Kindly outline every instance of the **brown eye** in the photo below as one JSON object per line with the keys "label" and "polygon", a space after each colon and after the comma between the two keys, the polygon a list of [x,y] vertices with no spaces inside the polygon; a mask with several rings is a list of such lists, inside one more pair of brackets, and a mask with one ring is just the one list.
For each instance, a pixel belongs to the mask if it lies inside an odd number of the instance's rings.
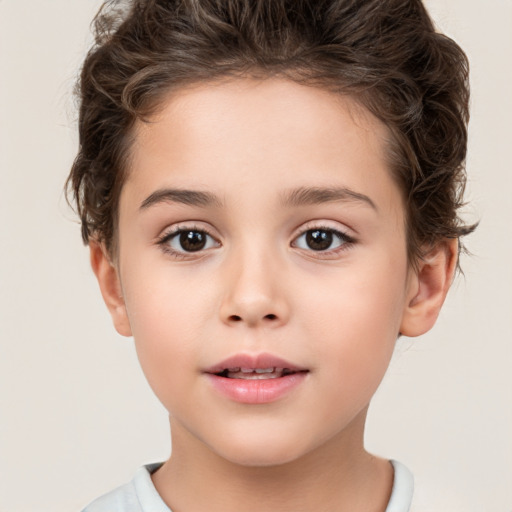
{"label": "brown eye", "polygon": [[203,232],[197,231],[184,231],[179,234],[179,242],[182,249],[188,252],[192,252],[201,250],[206,246],[207,240],[207,234]]}
{"label": "brown eye", "polygon": [[163,237],[159,244],[166,248],[166,251],[178,254],[197,252],[215,247],[219,245],[217,241],[210,235],[206,232],[198,229],[179,229]]}
{"label": "brown eye", "polygon": [[296,238],[292,245],[301,249],[319,252],[338,249],[355,241],[349,236],[340,231],[328,228],[316,228],[304,231],[301,235]]}
{"label": "brown eye", "polygon": [[326,250],[330,248],[333,241],[333,233],[329,231],[323,230],[311,230],[306,233],[306,243],[309,248],[313,250],[320,251]]}

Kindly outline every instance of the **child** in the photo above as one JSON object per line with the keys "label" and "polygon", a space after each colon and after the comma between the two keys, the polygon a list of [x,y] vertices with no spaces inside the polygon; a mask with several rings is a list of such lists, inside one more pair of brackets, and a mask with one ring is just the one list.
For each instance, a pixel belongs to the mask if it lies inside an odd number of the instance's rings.
{"label": "child", "polygon": [[139,360],[152,388],[169,413],[173,453],[167,462],[142,467],[130,483],[93,502],[84,511],[306,511],[409,511],[413,495],[412,476],[403,465],[368,454],[362,443],[368,405],[386,371],[398,336],[419,336],[433,327],[458,265],[459,238],[473,230],[461,222],[457,213],[462,201],[468,111],[467,60],[456,43],[436,32],[420,0],[135,0],[130,3],[108,2],[96,19],[97,43],[86,58],[80,81],[80,149],[69,178],[95,274],[118,333],[134,337]]}

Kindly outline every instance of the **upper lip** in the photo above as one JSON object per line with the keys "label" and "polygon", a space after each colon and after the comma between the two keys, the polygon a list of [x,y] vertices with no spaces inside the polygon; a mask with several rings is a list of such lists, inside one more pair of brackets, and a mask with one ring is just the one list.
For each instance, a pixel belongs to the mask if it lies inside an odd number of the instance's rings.
{"label": "upper lip", "polygon": [[296,372],[306,371],[307,368],[302,367],[271,354],[266,353],[254,354],[240,353],[242,354],[236,354],[206,369],[204,373],[217,374],[231,368],[248,368],[257,369],[280,368],[287,369]]}

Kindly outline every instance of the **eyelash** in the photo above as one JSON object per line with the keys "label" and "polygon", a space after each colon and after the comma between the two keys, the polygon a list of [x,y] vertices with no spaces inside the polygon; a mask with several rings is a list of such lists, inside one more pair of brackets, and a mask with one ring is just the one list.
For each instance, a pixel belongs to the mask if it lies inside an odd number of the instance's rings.
{"label": "eyelash", "polygon": [[[303,251],[315,254],[315,257],[327,259],[335,256],[348,249],[357,242],[353,237],[342,231],[328,226],[317,225],[309,226],[304,229],[293,239],[292,246],[297,248]],[[179,251],[171,248],[170,242],[179,236],[185,233],[199,233],[208,237],[214,241],[217,246],[220,244],[210,232],[203,227],[199,227],[194,225],[188,226],[178,226],[164,233],[156,242],[166,254],[172,256],[173,258],[182,260],[189,259],[196,254],[200,254],[204,251],[212,247],[202,248],[196,251]],[[296,242],[302,237],[306,236],[314,231],[328,233],[338,240],[339,246],[333,249],[317,250],[299,247]]]}
{"label": "eyelash", "polygon": [[204,249],[201,249],[197,251],[178,251],[171,248],[170,243],[172,240],[184,233],[200,233],[214,240],[216,244],[220,244],[211,233],[203,227],[199,227],[194,225],[188,226],[179,226],[166,231],[161,237],[157,239],[157,243],[165,253],[176,259],[180,259],[184,260],[189,258],[195,254],[201,253]]}
{"label": "eyelash", "polygon": [[[335,228],[323,225],[311,225],[300,231],[299,235],[295,237],[292,245],[304,251],[309,252],[314,254],[316,258],[327,259],[332,258],[347,250],[356,243],[356,239],[345,232]],[[297,242],[301,237],[305,237],[309,233],[316,232],[321,232],[328,233],[338,240],[339,246],[333,249],[317,250],[316,251],[310,248],[306,249],[297,246]]]}

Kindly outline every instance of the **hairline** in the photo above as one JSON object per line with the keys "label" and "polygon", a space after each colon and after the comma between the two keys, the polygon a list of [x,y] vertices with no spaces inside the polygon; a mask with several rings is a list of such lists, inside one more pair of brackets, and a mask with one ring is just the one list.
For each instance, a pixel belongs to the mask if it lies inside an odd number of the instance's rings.
{"label": "hairline", "polygon": [[250,70],[219,73],[209,77],[189,77],[162,88],[147,98],[139,112],[132,112],[132,119],[126,131],[123,143],[126,153],[119,162],[120,166],[117,183],[119,188],[117,192],[117,203],[112,216],[112,235],[110,241],[104,240],[108,252],[113,261],[117,260],[119,248],[119,206],[123,189],[132,172],[136,172],[133,166],[133,149],[136,144],[138,129],[142,124],[148,124],[154,121],[172,96],[197,88],[227,84],[242,80],[250,80],[265,81],[277,78],[328,92],[340,98],[350,98],[350,102],[345,103],[351,114],[366,115],[372,116],[384,127],[386,136],[381,140],[385,160],[391,177],[399,189],[404,211],[404,228],[409,266],[415,267],[421,257],[419,250],[414,244],[410,220],[410,210],[407,192],[400,176],[396,159],[401,148],[392,126],[377,116],[370,107],[370,102],[364,100],[372,93],[367,89],[357,90],[353,87],[347,86],[339,79],[317,76],[313,74],[302,73],[300,68],[289,67],[279,70],[266,70],[254,65]]}

